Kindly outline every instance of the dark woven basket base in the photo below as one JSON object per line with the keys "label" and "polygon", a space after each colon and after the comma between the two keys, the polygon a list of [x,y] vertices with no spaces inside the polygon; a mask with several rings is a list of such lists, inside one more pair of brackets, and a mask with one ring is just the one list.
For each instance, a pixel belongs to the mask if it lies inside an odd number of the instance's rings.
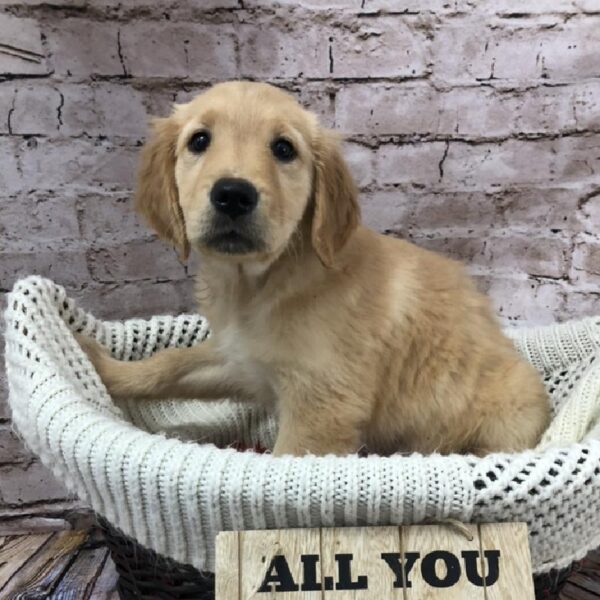
{"label": "dark woven basket base", "polygon": [[164,600],[214,600],[214,576],[211,572],[203,574],[193,567],[175,561],[142,546],[110,525],[105,519],[98,517],[98,523],[103,532],[113,560],[119,575],[118,590],[121,599]]}
{"label": "dark woven basket base", "polygon": [[[119,575],[118,590],[122,600],[138,599],[147,600],[214,600],[214,575],[210,573],[202,573],[193,567],[168,558],[142,546],[115,528],[103,518],[98,517],[98,523],[103,531],[114,562]],[[578,563],[574,563],[569,568],[558,571],[553,571],[534,577],[536,600],[556,600],[560,591],[570,574],[578,567]]]}

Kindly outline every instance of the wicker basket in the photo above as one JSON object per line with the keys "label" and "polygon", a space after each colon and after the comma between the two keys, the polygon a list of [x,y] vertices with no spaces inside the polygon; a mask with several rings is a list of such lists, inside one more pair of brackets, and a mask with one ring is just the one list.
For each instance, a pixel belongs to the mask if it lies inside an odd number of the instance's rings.
{"label": "wicker basket", "polygon": [[550,573],[537,582],[540,598],[552,597],[570,566],[600,544],[600,420],[600,318],[514,333],[516,347],[540,369],[553,404],[552,440],[541,449],[514,454],[495,454],[480,458],[470,456],[312,457],[277,457],[236,450],[230,446],[236,440],[245,448],[272,445],[277,422],[268,413],[230,403],[209,404],[197,401],[161,401],[115,405],[72,334],[75,330],[96,338],[121,360],[135,360],[166,347],[198,344],[207,334],[206,322],[197,315],[155,317],[147,321],[101,322],[77,306],[60,286],[35,276],[17,283],[7,300],[5,355],[13,420],[31,450],[74,492],[108,520],[106,530],[121,577],[120,589],[125,598],[200,598],[211,593],[212,579],[196,570],[214,571],[214,537],[221,530],[408,524],[452,518],[471,523],[523,521],[529,525],[532,560],[535,573]]}
{"label": "wicker basket", "polygon": [[115,528],[106,520],[98,515],[98,524],[103,533],[119,576],[117,587],[121,599],[166,600],[214,600],[214,576],[211,572],[203,574],[190,565],[185,565],[142,546]]}

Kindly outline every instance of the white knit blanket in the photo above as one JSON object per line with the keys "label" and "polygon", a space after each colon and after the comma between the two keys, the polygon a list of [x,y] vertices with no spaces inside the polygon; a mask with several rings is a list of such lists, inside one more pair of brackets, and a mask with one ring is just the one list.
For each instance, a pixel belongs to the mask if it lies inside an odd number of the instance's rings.
{"label": "white knit blanket", "polygon": [[69,488],[125,533],[158,552],[201,569],[214,570],[214,536],[220,530],[379,524],[405,524],[454,518],[467,522],[528,521],[534,571],[538,573],[569,564],[600,544],[600,318],[510,333],[519,349],[541,372],[551,397],[554,419],[539,448],[519,454],[497,454],[479,458],[471,456],[314,457],[292,458],[217,448],[235,442],[271,446],[277,426],[268,414],[230,402],[170,401],[129,402],[116,407],[71,333],[78,330],[95,337],[122,360],[138,359],[166,346],[194,344],[207,336],[207,324],[200,316],[155,317],[147,321],[101,322],[77,307],[60,286],[35,276],[18,282],[8,297],[6,315],[6,363],[13,420],[28,445]]}

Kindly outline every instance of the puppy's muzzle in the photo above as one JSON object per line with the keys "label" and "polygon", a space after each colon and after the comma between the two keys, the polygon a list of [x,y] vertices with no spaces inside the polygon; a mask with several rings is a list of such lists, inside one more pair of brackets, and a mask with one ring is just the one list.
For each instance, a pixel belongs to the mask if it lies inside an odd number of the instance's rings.
{"label": "puppy's muzzle", "polygon": [[259,225],[258,213],[256,209],[259,199],[259,194],[255,186],[245,179],[235,178],[221,178],[214,183],[209,195],[210,202],[214,211],[203,236],[202,243],[216,251],[226,254],[234,254],[239,255],[263,250],[265,246],[262,229]]}
{"label": "puppy's muzzle", "polygon": [[258,202],[258,193],[255,187],[251,183],[244,179],[234,178],[221,178],[214,184],[210,193],[210,201],[216,211],[229,217],[234,220],[240,217],[248,215],[253,212]]}

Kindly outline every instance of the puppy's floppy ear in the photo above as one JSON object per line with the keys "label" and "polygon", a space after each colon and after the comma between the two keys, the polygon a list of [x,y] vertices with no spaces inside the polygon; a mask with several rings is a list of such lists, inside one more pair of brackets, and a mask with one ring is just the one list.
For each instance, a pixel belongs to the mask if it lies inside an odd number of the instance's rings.
{"label": "puppy's floppy ear", "polygon": [[153,119],[151,136],[144,145],[141,153],[135,197],[135,207],[156,231],[160,237],[172,243],[178,250],[181,258],[185,260],[189,256],[190,245],[186,234],[184,218],[179,201],[175,177],[176,145],[179,127],[173,118]]}
{"label": "puppy's floppy ear", "polygon": [[357,198],[357,189],[339,148],[337,136],[332,132],[320,129],[314,149],[315,163],[314,198],[314,209],[311,234],[313,247],[324,266],[330,267],[334,264],[335,255],[344,245],[360,221],[360,210]]}

